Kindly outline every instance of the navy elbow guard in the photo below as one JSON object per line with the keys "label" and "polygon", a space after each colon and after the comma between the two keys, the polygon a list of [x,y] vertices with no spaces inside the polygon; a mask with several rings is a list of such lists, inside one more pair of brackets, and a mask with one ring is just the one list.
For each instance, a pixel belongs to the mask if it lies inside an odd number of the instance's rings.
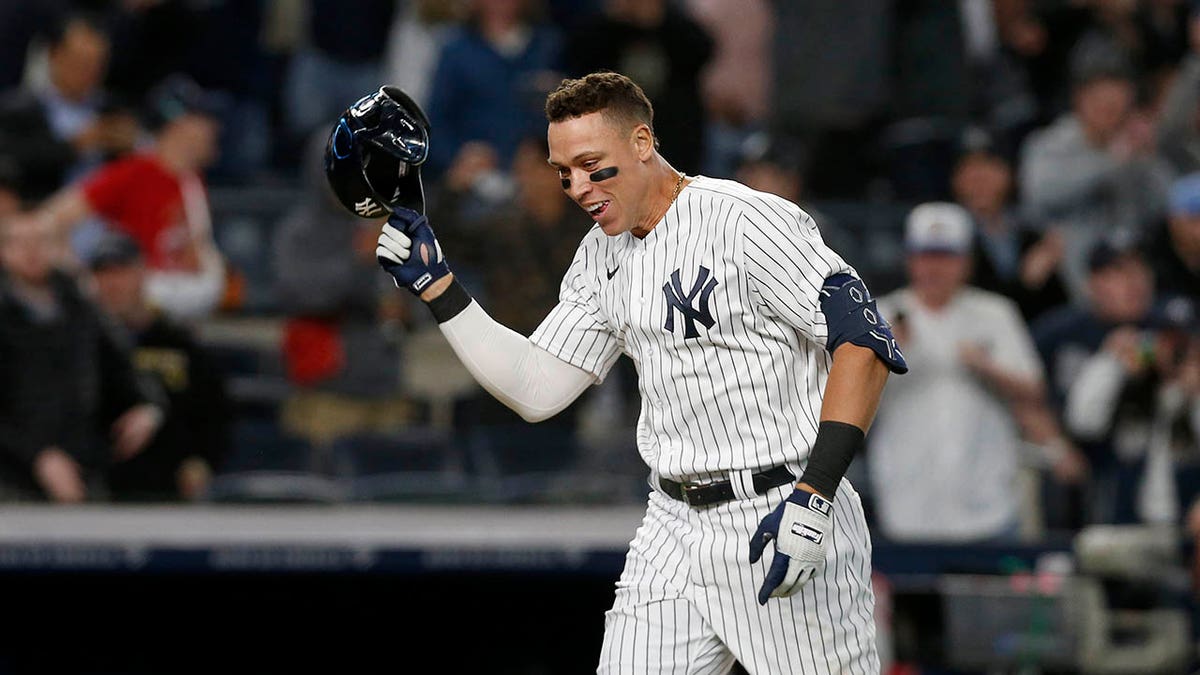
{"label": "navy elbow guard", "polygon": [[832,354],[841,344],[850,343],[870,349],[876,353],[892,372],[902,374],[908,372],[908,366],[887,322],[878,311],[875,301],[861,280],[847,273],[839,273],[826,279],[820,293],[820,306],[827,319],[828,334],[826,348]]}

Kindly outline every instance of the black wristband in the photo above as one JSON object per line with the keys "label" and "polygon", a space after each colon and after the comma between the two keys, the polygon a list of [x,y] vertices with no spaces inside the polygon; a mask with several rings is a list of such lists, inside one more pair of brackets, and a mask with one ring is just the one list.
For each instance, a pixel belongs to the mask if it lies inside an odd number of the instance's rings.
{"label": "black wristband", "polygon": [[819,425],[818,435],[809,456],[807,466],[799,481],[807,484],[823,496],[832,499],[850,463],[864,445],[865,434],[863,430],[854,425],[835,421],[822,421]]}
{"label": "black wristband", "polygon": [[428,307],[439,324],[450,320],[467,308],[472,301],[471,297],[457,279],[452,279],[450,284],[443,293],[427,303]]}

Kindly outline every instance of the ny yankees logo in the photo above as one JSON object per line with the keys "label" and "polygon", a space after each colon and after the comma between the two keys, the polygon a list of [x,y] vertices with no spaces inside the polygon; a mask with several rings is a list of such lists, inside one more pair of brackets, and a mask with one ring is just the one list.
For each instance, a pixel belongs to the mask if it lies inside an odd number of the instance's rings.
{"label": "ny yankees logo", "polygon": [[357,214],[363,217],[371,217],[383,213],[384,209],[375,203],[376,202],[369,197],[355,203],[355,210]]}
{"label": "ny yankees logo", "polygon": [[[673,332],[675,310],[679,310],[685,322],[684,339],[698,338],[699,334],[694,322],[698,321],[709,329],[716,323],[709,310],[709,297],[718,284],[716,277],[709,279],[710,269],[700,265],[698,275],[690,292],[685,295],[683,291],[679,268],[671,274],[671,281],[664,284],[663,289],[668,305],[664,331]],[[693,307],[693,302],[699,294],[699,308]]]}

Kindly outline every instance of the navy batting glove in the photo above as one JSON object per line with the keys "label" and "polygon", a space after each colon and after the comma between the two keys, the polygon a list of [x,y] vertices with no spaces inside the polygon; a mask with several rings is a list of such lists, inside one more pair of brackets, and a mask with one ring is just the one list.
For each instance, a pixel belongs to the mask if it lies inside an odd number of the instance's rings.
{"label": "navy batting glove", "polygon": [[799,591],[804,584],[824,570],[827,541],[832,535],[832,503],[819,495],[797,488],[791,495],[762,520],[750,543],[750,563],[758,563],[768,542],[775,540],[775,553],[758,596],[759,603],[764,606],[770,597],[788,597]]}
{"label": "navy batting glove", "polygon": [[427,218],[421,214],[409,209],[397,208],[382,229],[376,252],[378,262],[393,278],[398,287],[405,287],[418,296],[435,281],[449,274],[450,270]]}

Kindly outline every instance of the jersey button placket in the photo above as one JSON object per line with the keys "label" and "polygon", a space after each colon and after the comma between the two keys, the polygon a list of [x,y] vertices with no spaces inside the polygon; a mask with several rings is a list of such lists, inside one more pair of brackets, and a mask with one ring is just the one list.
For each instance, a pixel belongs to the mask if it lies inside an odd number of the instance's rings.
{"label": "jersey button placket", "polygon": [[630,290],[631,304],[640,308],[644,300],[641,280],[634,270],[640,270],[645,251],[645,245],[643,241],[638,241],[630,254],[628,259],[631,266],[630,281]]}

